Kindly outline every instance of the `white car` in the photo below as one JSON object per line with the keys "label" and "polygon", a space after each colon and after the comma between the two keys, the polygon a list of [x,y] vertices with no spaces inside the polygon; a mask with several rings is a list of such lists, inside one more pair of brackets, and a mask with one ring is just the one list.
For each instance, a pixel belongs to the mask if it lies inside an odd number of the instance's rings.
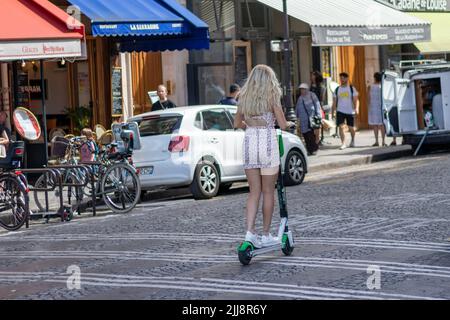
{"label": "white car", "polygon": [[[138,122],[141,139],[141,149],[134,151],[133,161],[139,171],[142,190],[150,190],[156,187],[177,187],[190,186],[190,190],[196,199],[206,199],[216,196],[220,190],[226,190],[230,188],[233,182],[246,181],[246,176],[243,167],[243,144],[245,131],[233,129],[233,118],[237,111],[237,106],[211,105],[207,106],[196,106],[162,110],[143,114],[130,118],[128,122]],[[285,185],[297,185],[302,183],[308,168],[307,151],[298,136],[282,131],[285,152],[282,158],[282,165],[288,169],[284,177]]]}

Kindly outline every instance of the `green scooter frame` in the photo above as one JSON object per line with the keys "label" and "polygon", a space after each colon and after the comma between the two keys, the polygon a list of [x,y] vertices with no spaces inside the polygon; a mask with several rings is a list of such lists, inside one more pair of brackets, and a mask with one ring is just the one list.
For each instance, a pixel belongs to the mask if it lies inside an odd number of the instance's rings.
{"label": "green scooter frame", "polygon": [[[278,231],[278,237],[281,241],[277,244],[272,246],[261,248],[256,248],[252,242],[244,241],[238,248],[238,257],[240,262],[244,265],[248,265],[253,257],[274,251],[281,250],[286,256],[290,256],[294,249],[294,242],[292,233],[288,227],[288,216],[286,192],[283,180],[281,161],[280,162],[280,168],[278,176],[277,187],[278,198],[280,210],[280,215],[281,219]],[[284,153],[284,147],[282,139],[281,130],[277,130],[280,153],[280,160]]]}

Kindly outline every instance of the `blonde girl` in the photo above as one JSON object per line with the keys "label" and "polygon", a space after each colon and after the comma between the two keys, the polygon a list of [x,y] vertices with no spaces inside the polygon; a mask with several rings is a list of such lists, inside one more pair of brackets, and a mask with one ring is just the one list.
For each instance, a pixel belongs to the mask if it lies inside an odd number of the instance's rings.
{"label": "blonde girl", "polygon": [[[257,65],[251,72],[240,93],[238,108],[234,123],[235,128],[245,129],[244,152],[244,167],[250,188],[250,192],[248,197],[246,217],[247,221],[247,232],[244,240],[252,242],[255,247],[263,247],[273,245],[280,240],[270,234],[275,198],[275,186],[280,165],[279,150],[275,126],[276,122],[280,128],[286,129],[295,124],[286,121],[281,105],[282,91],[278,80],[273,70],[265,65]],[[263,199],[263,233],[261,238],[256,235],[255,223],[261,195]]]}

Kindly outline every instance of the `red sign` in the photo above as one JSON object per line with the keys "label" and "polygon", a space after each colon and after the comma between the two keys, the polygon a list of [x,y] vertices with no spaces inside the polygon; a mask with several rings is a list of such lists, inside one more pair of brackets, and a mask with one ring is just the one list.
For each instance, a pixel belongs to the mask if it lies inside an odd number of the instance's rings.
{"label": "red sign", "polygon": [[28,140],[34,141],[39,139],[41,135],[41,128],[37,119],[31,111],[25,108],[19,107],[14,111],[13,115],[13,119],[15,127],[19,135],[24,138]]}

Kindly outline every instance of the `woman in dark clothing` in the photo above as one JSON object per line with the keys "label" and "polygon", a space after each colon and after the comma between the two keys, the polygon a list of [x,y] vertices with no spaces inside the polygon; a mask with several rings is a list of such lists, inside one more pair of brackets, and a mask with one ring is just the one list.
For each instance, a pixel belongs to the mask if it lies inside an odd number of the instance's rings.
{"label": "woman in dark clothing", "polygon": [[[311,73],[311,80],[310,91],[314,93],[316,95],[320,102],[321,108],[326,104],[326,89],[324,85],[323,84],[324,80],[323,77],[319,71],[315,71]],[[319,129],[315,129],[316,142],[319,146],[321,139],[323,139],[323,132],[320,127]]]}

